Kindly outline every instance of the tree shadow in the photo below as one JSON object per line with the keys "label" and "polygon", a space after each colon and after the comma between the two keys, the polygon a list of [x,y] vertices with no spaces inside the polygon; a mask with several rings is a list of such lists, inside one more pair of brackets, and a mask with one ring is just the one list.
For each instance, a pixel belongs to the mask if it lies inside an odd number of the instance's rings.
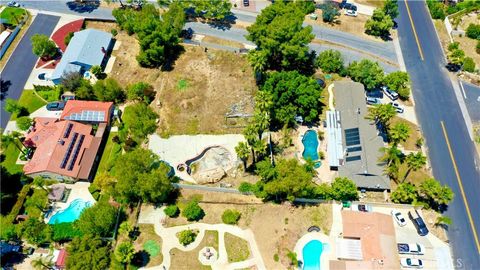
{"label": "tree shadow", "polygon": [[8,93],[7,93],[9,89],[12,84],[10,80],[6,81],[5,81],[2,79],[0,79],[0,100],[4,100],[8,95]]}
{"label": "tree shadow", "polygon": [[166,55],[165,61],[163,65],[161,65],[161,70],[164,71],[171,71],[174,69],[175,63],[182,54],[185,53],[185,50],[183,46],[179,45],[176,45],[174,49],[164,55]]}
{"label": "tree shadow", "polygon": [[66,3],[67,7],[71,10],[80,13],[90,13],[95,10],[100,6],[100,1],[96,0],[89,0],[81,2],[71,1]]}
{"label": "tree shadow", "polygon": [[136,252],[133,258],[131,263],[133,266],[140,267],[144,267],[149,263],[150,259],[150,254],[144,250],[143,250]]}

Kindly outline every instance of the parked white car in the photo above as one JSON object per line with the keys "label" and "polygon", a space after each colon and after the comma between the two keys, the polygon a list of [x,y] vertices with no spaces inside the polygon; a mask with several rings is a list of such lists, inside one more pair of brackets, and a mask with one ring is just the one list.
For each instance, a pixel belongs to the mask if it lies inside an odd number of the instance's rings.
{"label": "parked white car", "polygon": [[407,268],[414,268],[418,269],[423,268],[423,262],[421,259],[409,258],[401,258],[400,262],[402,267]]}
{"label": "parked white car", "polygon": [[7,6],[10,7],[20,7],[20,4],[14,1],[11,1],[7,3]]}
{"label": "parked white car", "polygon": [[357,17],[357,11],[353,10],[348,10],[347,8],[344,12],[345,15],[348,16]]}
{"label": "parked white car", "polygon": [[390,104],[394,107],[397,112],[398,113],[402,113],[404,112],[404,108],[399,104],[395,102],[390,102]]}
{"label": "parked white car", "polygon": [[402,227],[406,225],[407,223],[406,219],[404,217],[400,212],[396,210],[392,210],[391,213],[393,218],[397,223],[398,225]]}

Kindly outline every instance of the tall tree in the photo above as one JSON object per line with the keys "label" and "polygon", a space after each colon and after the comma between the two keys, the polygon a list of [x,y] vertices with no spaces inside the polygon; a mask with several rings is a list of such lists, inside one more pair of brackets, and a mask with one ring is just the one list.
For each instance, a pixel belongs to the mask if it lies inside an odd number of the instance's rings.
{"label": "tall tree", "polygon": [[330,195],[334,200],[357,200],[358,198],[357,186],[356,185],[353,181],[345,177],[338,177],[332,182],[331,186]]}
{"label": "tall tree", "polygon": [[248,144],[245,142],[239,142],[239,143],[235,148],[236,153],[238,157],[242,160],[244,167],[245,172],[247,168],[247,161],[250,152]]}
{"label": "tall tree", "polygon": [[423,200],[432,208],[438,210],[443,210],[445,206],[453,200],[454,194],[452,190],[446,185],[441,185],[435,178],[430,178],[421,183],[418,190],[419,197]]}
{"label": "tall tree", "polygon": [[7,98],[5,102],[5,110],[10,113],[12,114],[16,114],[17,115],[22,114],[22,112],[26,111],[26,108],[21,105],[20,105],[18,101],[10,98]]}
{"label": "tall tree", "polygon": [[50,59],[56,55],[57,53],[57,48],[55,43],[51,40],[50,40],[48,36],[40,34],[35,34],[31,37],[32,49],[33,53],[39,57],[46,59]]}
{"label": "tall tree", "polygon": [[391,198],[393,202],[398,203],[405,203],[409,204],[417,201],[417,189],[413,184],[409,183],[402,183],[398,185],[398,186],[391,194]]}
{"label": "tall tree", "polygon": [[390,16],[390,17],[392,20],[396,18],[398,15],[399,14],[397,0],[385,0],[383,7],[383,11],[384,11],[386,15]]}
{"label": "tall tree", "polygon": [[123,102],[125,98],[125,94],[122,88],[118,82],[114,79],[112,78],[108,78],[104,80],[99,80],[93,85],[93,89],[94,93],[98,100],[103,101],[110,101],[112,102],[119,103]]}
{"label": "tall tree", "polygon": [[25,155],[26,154],[23,149],[23,145],[20,140],[21,135],[22,136],[19,132],[14,131],[7,134],[2,134],[1,137],[1,143],[2,149],[6,149],[10,144],[12,144],[21,152]]}
{"label": "tall tree", "polygon": [[328,50],[321,52],[318,56],[316,60],[316,64],[323,72],[328,73],[337,73],[341,72],[344,68],[344,62],[342,56],[340,52],[335,50]]}
{"label": "tall tree", "polygon": [[331,23],[335,22],[340,13],[336,7],[332,4],[326,4],[322,10],[322,20],[325,22]]}
{"label": "tall tree", "polygon": [[110,248],[109,243],[102,240],[99,236],[86,235],[82,237],[76,237],[67,247],[68,257],[67,255],[66,263],[67,269],[72,270],[83,270],[87,269],[96,270],[100,270],[109,269],[110,261]]}
{"label": "tall tree", "polygon": [[141,102],[126,107],[123,116],[123,120],[126,126],[126,127],[133,136],[133,138],[139,142],[143,141],[147,136],[155,131],[157,127],[157,122],[158,114],[153,111],[149,106],[142,102]]}
{"label": "tall tree", "polygon": [[373,89],[379,86],[383,82],[384,74],[383,70],[378,62],[374,62],[368,59],[364,59],[359,62],[355,61],[351,62],[347,69],[349,75],[354,81],[362,83],[367,90]]}
{"label": "tall tree", "polygon": [[374,10],[372,17],[367,20],[365,24],[365,33],[369,35],[377,36],[382,38],[386,38],[390,36],[390,31],[392,28],[394,24],[390,15],[387,15],[383,9],[378,8]]}
{"label": "tall tree", "polygon": [[203,18],[210,21],[224,21],[231,12],[232,5],[231,1],[225,0],[183,0],[178,2],[185,8],[193,10],[195,16]]}
{"label": "tall tree", "polygon": [[96,235],[100,236],[105,237],[111,236],[116,221],[117,215],[117,209],[105,201],[99,201],[94,205],[84,210],[81,214],[78,220],[76,220],[74,224],[77,229],[80,230],[83,235]]}
{"label": "tall tree", "polygon": [[135,250],[133,244],[129,241],[125,242],[123,242],[118,244],[115,250],[114,254],[117,260],[122,263],[126,265],[130,263],[132,260],[135,254]]}
{"label": "tall tree", "polygon": [[398,145],[399,143],[404,142],[407,140],[410,135],[410,127],[406,124],[401,122],[396,124],[391,128],[389,129],[389,133],[388,135],[390,140],[394,145]]}
{"label": "tall tree", "polygon": [[389,130],[388,129],[390,125],[390,120],[396,115],[396,111],[394,107],[392,105],[388,104],[381,104],[373,107],[369,112],[367,118],[368,118],[375,121],[376,123],[380,123],[385,130]]}
{"label": "tall tree", "polygon": [[276,1],[275,3],[263,9],[261,13],[256,19],[255,23],[246,28],[248,32],[247,39],[257,45],[257,50],[262,53],[255,53],[256,58],[266,56],[267,60],[264,69],[285,70],[298,70],[304,73],[313,73],[313,68],[314,53],[310,52],[308,45],[314,37],[311,26],[304,27],[303,24],[305,14],[298,5],[293,2],[288,1]]}
{"label": "tall tree", "polygon": [[422,168],[426,165],[427,160],[425,156],[420,152],[416,152],[418,153],[411,153],[407,155],[405,160],[408,167],[407,171],[405,174],[403,181],[405,181],[412,170],[416,171]]}

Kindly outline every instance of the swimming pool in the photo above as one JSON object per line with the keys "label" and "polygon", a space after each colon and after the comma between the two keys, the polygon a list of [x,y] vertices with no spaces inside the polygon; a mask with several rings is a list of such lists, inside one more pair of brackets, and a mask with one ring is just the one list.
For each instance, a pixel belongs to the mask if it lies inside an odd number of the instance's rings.
{"label": "swimming pool", "polygon": [[313,130],[308,130],[304,135],[302,141],[302,142],[304,146],[304,150],[302,155],[305,160],[310,159],[317,162],[315,162],[315,168],[317,168],[321,166],[321,162],[317,160],[319,159],[318,152],[318,145],[319,145],[317,133]]}
{"label": "swimming pool", "polygon": [[324,248],[324,244],[321,242],[317,240],[311,240],[304,246],[302,251],[303,255],[303,270],[320,270],[320,258]]}
{"label": "swimming pool", "polygon": [[79,198],[74,200],[70,203],[68,207],[63,210],[58,212],[50,218],[49,222],[47,223],[52,224],[66,222],[72,222],[76,220],[80,217],[81,212],[92,205],[92,203]]}

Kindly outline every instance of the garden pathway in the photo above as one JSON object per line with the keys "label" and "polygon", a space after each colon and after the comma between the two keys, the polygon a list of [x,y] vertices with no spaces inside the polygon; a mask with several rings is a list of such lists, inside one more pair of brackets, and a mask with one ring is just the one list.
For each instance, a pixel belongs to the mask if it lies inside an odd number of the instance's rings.
{"label": "garden pathway", "polygon": [[[196,249],[202,241],[206,230],[218,231],[219,237],[218,260],[211,265],[212,269],[237,269],[250,267],[255,265],[259,269],[266,269],[260,252],[257,246],[253,232],[249,229],[244,230],[239,227],[225,224],[213,224],[197,223],[167,228],[162,226],[162,222],[166,217],[163,211],[164,206],[149,213],[149,217],[143,220],[153,222],[155,231],[162,239],[162,250],[163,260],[162,264],[154,267],[148,268],[148,270],[165,269],[169,269],[171,264],[170,251],[171,249],[176,248],[182,251],[190,251]],[[229,263],[224,238],[224,233],[229,233],[245,240],[249,242],[250,252],[250,259],[241,262]],[[189,229],[194,230],[198,230],[199,232],[194,242],[186,246],[180,244],[176,235],[178,232]]]}

